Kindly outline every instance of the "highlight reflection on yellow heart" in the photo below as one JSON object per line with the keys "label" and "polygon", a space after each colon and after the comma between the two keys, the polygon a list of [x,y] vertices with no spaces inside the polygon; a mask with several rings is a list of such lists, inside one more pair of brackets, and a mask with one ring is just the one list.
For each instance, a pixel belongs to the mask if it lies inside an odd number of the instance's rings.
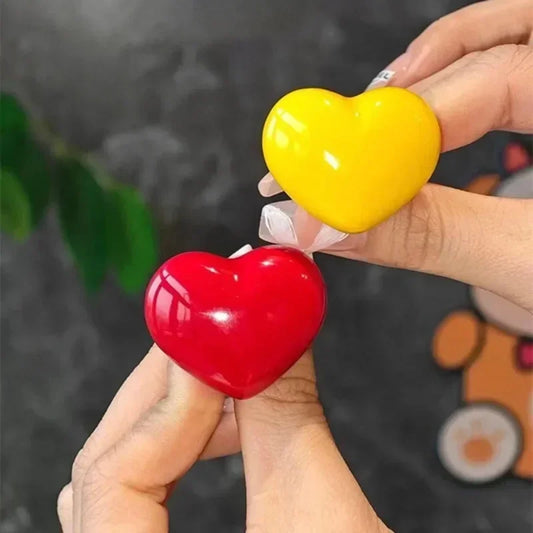
{"label": "highlight reflection on yellow heart", "polygon": [[325,89],[301,89],[288,94],[278,101],[268,116],[263,131],[263,152],[268,169],[289,196],[312,215],[329,225],[343,232],[354,233],[365,231],[386,219],[412,199],[433,173],[440,153],[440,130],[438,122],[430,107],[418,96],[404,89],[389,87],[369,91],[354,97],[345,97]]}

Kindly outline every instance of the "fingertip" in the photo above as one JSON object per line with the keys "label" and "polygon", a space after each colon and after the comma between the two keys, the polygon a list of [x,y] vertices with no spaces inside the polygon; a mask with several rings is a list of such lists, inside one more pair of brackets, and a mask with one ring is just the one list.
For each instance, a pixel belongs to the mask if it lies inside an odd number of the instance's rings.
{"label": "fingertip", "polygon": [[168,372],[168,394],[159,407],[163,416],[163,420],[174,421],[189,419],[194,419],[199,423],[211,424],[213,420],[218,420],[223,413],[224,395],[179,367],[174,361],[170,360]]}
{"label": "fingertip", "polygon": [[57,505],[57,513],[63,533],[73,533],[73,491],[72,484],[69,483],[63,487],[58,496]]}
{"label": "fingertip", "polygon": [[235,409],[235,406],[234,399],[230,397],[227,397],[224,401],[223,410],[225,414],[234,413]]}
{"label": "fingertip", "polygon": [[264,197],[270,197],[281,193],[284,191],[281,187],[272,175],[273,174],[268,173],[259,181],[258,186],[259,193]]}
{"label": "fingertip", "polygon": [[440,71],[454,62],[474,51],[484,51],[503,44],[511,44],[530,43],[531,31],[531,2],[515,2],[485,1],[487,2],[476,2],[439,18],[429,25],[407,48],[407,54],[412,58],[404,74],[396,76],[393,85],[408,86],[426,78]]}
{"label": "fingertip", "polygon": [[200,457],[201,461],[234,454],[239,452],[241,448],[238,428],[235,413],[223,413],[217,427],[203,451]]}

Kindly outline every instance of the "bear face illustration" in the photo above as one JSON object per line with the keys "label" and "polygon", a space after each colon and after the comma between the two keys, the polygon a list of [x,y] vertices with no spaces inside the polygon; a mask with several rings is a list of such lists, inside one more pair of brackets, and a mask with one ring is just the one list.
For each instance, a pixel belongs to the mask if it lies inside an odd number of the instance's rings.
{"label": "bear face illustration", "polygon": [[[533,478],[533,315],[523,308],[481,288],[471,286],[470,291],[473,309],[456,311],[447,316],[437,328],[433,342],[433,354],[436,361],[442,368],[453,369],[463,368],[462,398],[465,404],[450,416],[441,429],[438,441],[438,453],[445,468],[459,480],[474,483],[489,482],[510,471],[522,478]],[[533,167],[529,166],[518,171],[502,182],[497,176],[483,176],[474,181],[469,188],[472,192],[517,198],[533,198]],[[533,250],[524,250],[525,259],[531,261],[533,270]]]}

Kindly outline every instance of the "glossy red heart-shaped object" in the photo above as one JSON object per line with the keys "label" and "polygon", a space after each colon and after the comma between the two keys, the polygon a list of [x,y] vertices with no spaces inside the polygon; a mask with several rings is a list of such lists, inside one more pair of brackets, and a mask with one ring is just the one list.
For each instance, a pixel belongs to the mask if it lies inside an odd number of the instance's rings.
{"label": "glossy red heart-shaped object", "polygon": [[145,316],[148,328],[155,343],[169,356],[184,369],[209,385],[234,398],[248,398],[262,391],[293,365],[310,345],[322,325],[326,307],[326,292],[322,276],[316,265],[304,254],[298,250],[279,246],[268,246],[255,249],[237,258],[226,258],[203,252],[186,252],[171,258],[160,267],[148,285],[145,300]]}

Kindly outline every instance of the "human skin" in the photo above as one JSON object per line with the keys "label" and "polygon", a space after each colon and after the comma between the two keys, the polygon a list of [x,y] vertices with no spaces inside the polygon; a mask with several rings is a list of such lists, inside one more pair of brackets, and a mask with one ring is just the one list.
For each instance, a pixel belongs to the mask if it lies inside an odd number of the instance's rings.
{"label": "human skin", "polygon": [[[312,358],[310,351],[271,387],[252,399],[235,402],[234,410],[223,411],[223,396],[185,373],[154,346],[128,378],[74,462],[71,482],[62,491],[58,500],[58,512],[64,532],[168,532],[168,516],[165,505],[176,483],[197,460],[243,451],[247,495],[247,532],[312,532],[341,531],[381,532],[389,531],[370,506],[332,439],[318,397]],[[407,87],[421,95],[434,109],[442,129],[444,152],[467,144],[494,129],[533,133],[533,2],[529,0],[490,0],[467,7],[441,19],[425,30],[389,68],[397,72],[391,84]],[[533,312],[533,201],[484,196],[428,184],[410,204],[367,234],[351,236],[326,252],[348,258],[425,272],[452,278],[493,291]]]}

